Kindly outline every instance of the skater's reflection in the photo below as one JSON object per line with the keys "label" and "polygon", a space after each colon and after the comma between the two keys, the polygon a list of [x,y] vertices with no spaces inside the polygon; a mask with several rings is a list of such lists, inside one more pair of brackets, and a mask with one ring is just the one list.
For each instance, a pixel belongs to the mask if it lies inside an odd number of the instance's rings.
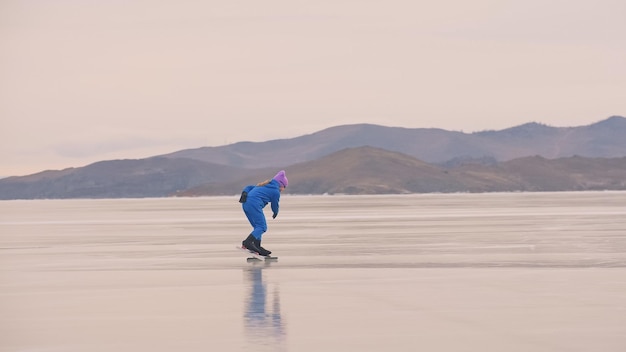
{"label": "skater's reflection", "polygon": [[279,351],[283,349],[285,332],[281,315],[280,304],[280,298],[278,286],[274,286],[272,291],[268,296],[267,284],[263,282],[263,270],[269,266],[261,264],[251,266],[245,269],[246,279],[251,285],[245,308],[244,319],[246,334],[249,343],[257,349],[262,345],[267,346],[268,350]]}

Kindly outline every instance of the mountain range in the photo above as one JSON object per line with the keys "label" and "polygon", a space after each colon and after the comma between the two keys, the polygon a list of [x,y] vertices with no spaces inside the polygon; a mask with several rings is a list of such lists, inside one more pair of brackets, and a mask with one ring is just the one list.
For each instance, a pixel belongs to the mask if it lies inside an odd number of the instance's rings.
{"label": "mountain range", "polygon": [[294,138],[274,140],[263,142],[243,142],[217,147],[205,147],[179,151],[163,156],[170,158],[186,158],[224,165],[247,168],[282,167],[313,160],[347,148],[369,146],[405,154],[425,162],[438,164],[461,158],[491,158],[497,161],[505,161],[528,156],[538,155],[551,159],[574,156],[597,157],[608,158],[626,156],[626,117],[614,116],[587,126],[571,127],[553,127],[533,122],[498,131],[487,131],[468,133],[427,128],[410,128],[390,127],[368,124],[345,125],[328,128],[315,133]]}
{"label": "mountain range", "polygon": [[502,130],[467,133],[437,129],[414,129],[366,124],[336,126],[311,134],[293,138],[258,142],[241,142],[223,146],[189,149],[144,159],[103,161],[82,167],[46,171],[26,176],[0,179],[0,199],[83,198],[113,198],[224,195],[237,195],[242,187],[272,177],[278,169],[286,169],[290,182],[286,194],[365,194],[451,192],[620,190],[626,189],[626,117],[614,116],[590,125],[575,127],[553,127],[533,122]]}

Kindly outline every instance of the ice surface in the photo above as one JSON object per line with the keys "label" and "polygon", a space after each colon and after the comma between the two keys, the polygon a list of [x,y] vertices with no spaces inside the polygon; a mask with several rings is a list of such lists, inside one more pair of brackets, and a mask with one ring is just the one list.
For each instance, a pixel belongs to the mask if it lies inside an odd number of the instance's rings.
{"label": "ice surface", "polygon": [[251,232],[236,197],[151,199],[0,201],[0,352],[9,351],[345,351],[624,351],[626,339],[626,193],[620,192],[440,194],[388,196],[282,196],[280,215],[274,220],[268,217],[269,230],[262,244],[280,258],[280,262],[250,263],[234,248]]}

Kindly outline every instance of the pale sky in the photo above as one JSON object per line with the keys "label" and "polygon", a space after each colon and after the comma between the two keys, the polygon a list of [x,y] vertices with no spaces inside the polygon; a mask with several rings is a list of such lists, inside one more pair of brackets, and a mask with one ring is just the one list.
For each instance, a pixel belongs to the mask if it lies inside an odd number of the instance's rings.
{"label": "pale sky", "polygon": [[0,0],[0,176],[25,175],[44,170],[83,166],[101,160],[147,157],[189,148],[297,137],[337,125],[363,123],[412,128],[439,128],[467,132],[506,128],[528,122],[538,122],[557,127],[588,125],[613,115],[626,116],[626,0],[444,0],[440,1],[400,0],[230,0],[226,1],[204,0]]}

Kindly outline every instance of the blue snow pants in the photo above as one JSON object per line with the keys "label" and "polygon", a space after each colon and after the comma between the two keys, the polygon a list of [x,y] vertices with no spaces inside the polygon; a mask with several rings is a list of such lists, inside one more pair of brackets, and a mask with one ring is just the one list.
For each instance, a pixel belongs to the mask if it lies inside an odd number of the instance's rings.
{"label": "blue snow pants", "polygon": [[253,228],[252,234],[256,239],[261,240],[262,236],[267,230],[267,225],[265,216],[263,212],[263,208],[261,208],[257,205],[252,202],[246,202],[242,204],[244,212],[250,223]]}

